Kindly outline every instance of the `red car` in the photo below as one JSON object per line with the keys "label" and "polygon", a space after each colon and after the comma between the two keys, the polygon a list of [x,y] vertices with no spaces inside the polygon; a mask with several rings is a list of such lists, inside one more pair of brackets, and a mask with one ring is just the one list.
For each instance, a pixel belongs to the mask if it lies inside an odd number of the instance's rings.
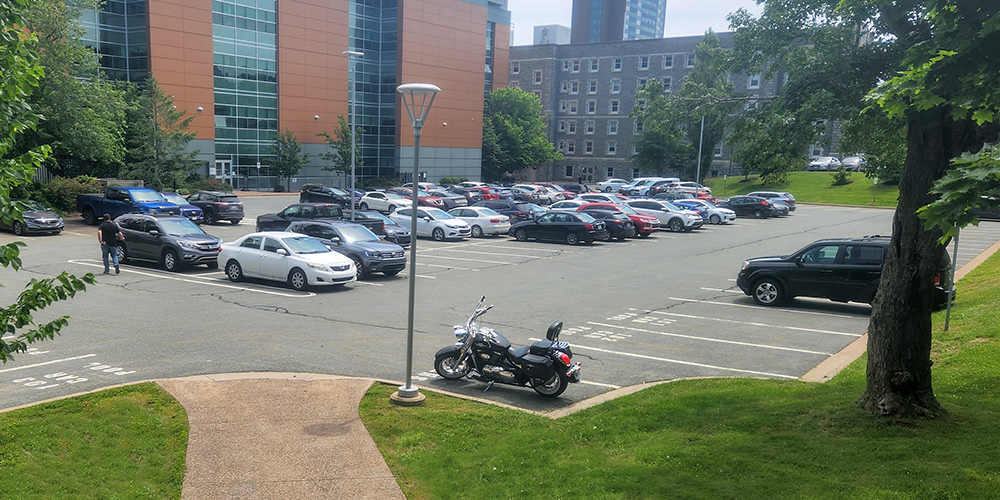
{"label": "red car", "polygon": [[[418,205],[428,206],[445,210],[446,206],[443,200],[437,196],[433,196],[424,191],[417,191]],[[386,191],[394,192],[412,200],[412,190],[409,188],[398,187],[400,188],[391,188]]]}
{"label": "red car", "polygon": [[573,199],[576,197],[576,193],[570,191],[560,185],[553,183],[540,182],[536,182],[535,185],[539,185],[548,187],[558,192],[558,197],[562,198],[555,200],[557,201]]}
{"label": "red car", "polygon": [[589,203],[580,206],[577,210],[579,212],[591,208],[598,208],[623,213],[628,216],[635,226],[639,237],[645,238],[660,228],[659,220],[655,217],[647,215],[639,214],[629,207],[621,204],[601,203]]}
{"label": "red car", "polygon": [[470,191],[474,191],[480,193],[482,197],[482,200],[499,200],[500,198],[499,192],[493,188],[482,186],[478,186],[469,188]]}

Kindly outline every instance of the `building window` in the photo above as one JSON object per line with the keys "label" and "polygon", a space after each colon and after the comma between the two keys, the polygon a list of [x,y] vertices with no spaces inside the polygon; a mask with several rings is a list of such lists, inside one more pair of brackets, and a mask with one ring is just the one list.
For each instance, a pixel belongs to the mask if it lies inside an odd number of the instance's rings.
{"label": "building window", "polygon": [[586,154],[591,155],[593,154],[593,150],[594,142],[591,140],[588,140],[584,141],[584,148],[583,153]]}
{"label": "building window", "polygon": [[542,82],[542,78],[543,74],[542,70],[534,70],[533,73],[533,83],[536,84],[541,84]]}
{"label": "building window", "polygon": [[634,133],[642,132],[643,130],[643,124],[640,120],[636,120],[634,124]]}
{"label": "building window", "polygon": [[748,89],[760,89],[760,75],[758,74],[756,75],[752,75],[748,77],[747,84]]}
{"label": "building window", "polygon": [[574,167],[571,165],[565,165],[565,175],[563,175],[567,178],[571,178],[573,177],[573,173]]}
{"label": "building window", "polygon": [[745,109],[749,111],[758,109],[758,104],[757,100],[755,100],[751,99],[746,102]]}
{"label": "building window", "polygon": [[567,93],[569,89],[569,82],[564,80],[561,84],[560,92],[563,93]]}
{"label": "building window", "polygon": [[621,79],[612,79],[611,82],[611,88],[610,92],[613,94],[617,94],[620,93],[621,89]]}
{"label": "building window", "polygon": [[598,91],[598,81],[596,80],[589,80],[588,83],[588,94],[596,94]]}
{"label": "building window", "polygon": [[645,107],[646,103],[645,99],[637,99],[634,106],[640,110],[641,111],[645,111]]}
{"label": "building window", "polygon": [[541,91],[539,90],[533,90],[532,93],[539,101],[540,103],[541,101]]}
{"label": "building window", "polygon": [[617,135],[619,126],[618,128],[619,123],[618,120],[609,120],[608,123],[608,135]]}
{"label": "building window", "polygon": [[648,78],[643,77],[637,79],[637,90],[642,90],[644,86],[648,83]]}
{"label": "building window", "polygon": [[587,108],[586,113],[589,114],[595,114],[597,110],[597,101],[592,99],[591,100],[587,100]]}
{"label": "building window", "polygon": [[577,121],[575,120],[568,120],[566,123],[566,132],[569,134],[574,134],[576,133],[577,125]]}
{"label": "building window", "polygon": [[722,157],[723,153],[723,145],[720,141],[719,143],[717,143],[713,151],[714,157],[718,157],[716,158]]}
{"label": "building window", "polygon": [[513,80],[509,82],[509,88],[520,88],[520,82],[517,80]]}
{"label": "building window", "polygon": [[632,153],[633,155],[637,155],[639,153],[638,146],[634,145],[632,147]]}
{"label": "building window", "polygon": [[695,54],[687,54],[686,59],[686,67],[690,68],[694,66],[696,58]]}
{"label": "building window", "polygon": [[592,134],[595,132],[595,128],[596,124],[595,120],[586,120],[585,123],[585,133],[588,134]]}
{"label": "building window", "polygon": [[605,177],[608,178],[613,178],[614,176],[614,168],[612,167],[606,167],[606,173]]}
{"label": "building window", "polygon": [[622,58],[618,57],[614,57],[616,58],[613,58],[613,71],[621,71],[622,69]]}
{"label": "building window", "polygon": [[511,74],[515,74],[515,75],[520,73],[520,61],[512,61],[511,64]]}
{"label": "building window", "polygon": [[615,155],[617,152],[617,148],[616,141],[609,141],[607,144],[607,154],[610,155]]}
{"label": "building window", "polygon": [[574,100],[570,100],[572,101],[568,101],[568,107],[567,112],[570,114],[577,114],[578,112],[578,101]]}
{"label": "building window", "polygon": [[580,71],[581,64],[581,60],[577,59],[571,62],[571,72],[574,73],[579,73]]}
{"label": "building window", "polygon": [[649,56],[640,56],[638,60],[639,61],[638,68],[640,70],[648,70],[649,68]]}
{"label": "building window", "polygon": [[595,58],[594,59],[590,59],[589,64],[589,71],[592,72],[597,72],[599,68],[599,60]]}
{"label": "building window", "polygon": [[670,55],[664,55],[663,58],[663,69],[672,69],[673,65],[673,56],[672,54]]}
{"label": "building window", "polygon": [[633,179],[640,176],[640,173],[639,168],[633,168],[632,171],[632,175]]}
{"label": "building window", "polygon": [[567,101],[563,100],[559,100],[559,112],[566,112],[567,108]]}
{"label": "building window", "polygon": [[570,65],[570,61],[564,59],[562,67],[562,71],[569,71]]}
{"label": "building window", "polygon": [[620,104],[618,99],[614,99],[609,101],[609,110],[610,114],[619,114]]}
{"label": "building window", "polygon": [[562,152],[565,148],[565,141],[563,140],[557,140],[556,146],[558,151]]}
{"label": "building window", "polygon": [[567,140],[569,141],[566,141],[566,153],[570,154],[574,154],[575,152],[575,141],[571,140]]}
{"label": "building window", "polygon": [[823,156],[823,147],[820,145],[813,145],[810,149],[810,156],[813,157],[818,157]]}
{"label": "building window", "polygon": [[668,92],[672,90],[672,77],[663,77],[662,79],[661,77],[661,82],[664,89],[664,91]]}
{"label": "building window", "polygon": [[569,93],[572,94],[578,94],[579,92],[579,82],[578,80],[574,80],[570,82],[570,86]]}
{"label": "building window", "polygon": [[565,132],[566,128],[566,120],[559,120],[558,123],[557,128],[559,132]]}

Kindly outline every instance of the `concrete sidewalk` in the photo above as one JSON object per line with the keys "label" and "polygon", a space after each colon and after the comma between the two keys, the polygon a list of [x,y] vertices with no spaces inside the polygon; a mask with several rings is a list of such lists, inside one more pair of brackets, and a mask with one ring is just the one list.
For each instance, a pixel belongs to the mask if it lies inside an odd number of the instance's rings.
{"label": "concrete sidewalk", "polygon": [[187,412],[190,427],[182,499],[275,499],[284,498],[307,499],[404,499],[404,495],[359,416],[359,403],[374,380],[307,374],[252,373],[212,375],[163,380],[157,382],[181,403]]}

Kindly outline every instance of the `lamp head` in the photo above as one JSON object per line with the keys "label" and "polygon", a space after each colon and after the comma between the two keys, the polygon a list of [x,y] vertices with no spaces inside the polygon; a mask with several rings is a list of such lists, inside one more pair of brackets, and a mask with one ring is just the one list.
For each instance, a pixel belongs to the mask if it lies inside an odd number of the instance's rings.
{"label": "lamp head", "polygon": [[404,84],[397,87],[397,91],[401,94],[402,100],[407,110],[411,120],[411,124],[415,127],[422,127],[424,121],[428,113],[436,95],[441,89],[435,85],[423,83],[413,83],[411,84]]}

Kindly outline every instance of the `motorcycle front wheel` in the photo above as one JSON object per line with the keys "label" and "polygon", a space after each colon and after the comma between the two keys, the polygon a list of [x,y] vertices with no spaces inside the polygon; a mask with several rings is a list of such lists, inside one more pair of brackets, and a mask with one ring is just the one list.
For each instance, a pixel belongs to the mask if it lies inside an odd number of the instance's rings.
{"label": "motorcycle front wheel", "polygon": [[469,368],[466,363],[459,363],[459,353],[455,352],[438,358],[435,362],[435,369],[440,376],[446,379],[453,380],[464,377],[468,372]]}
{"label": "motorcycle front wheel", "polygon": [[553,397],[558,396],[565,391],[569,383],[568,378],[557,371],[550,379],[546,381],[538,378],[533,378],[531,381],[533,389],[538,393],[545,396]]}

